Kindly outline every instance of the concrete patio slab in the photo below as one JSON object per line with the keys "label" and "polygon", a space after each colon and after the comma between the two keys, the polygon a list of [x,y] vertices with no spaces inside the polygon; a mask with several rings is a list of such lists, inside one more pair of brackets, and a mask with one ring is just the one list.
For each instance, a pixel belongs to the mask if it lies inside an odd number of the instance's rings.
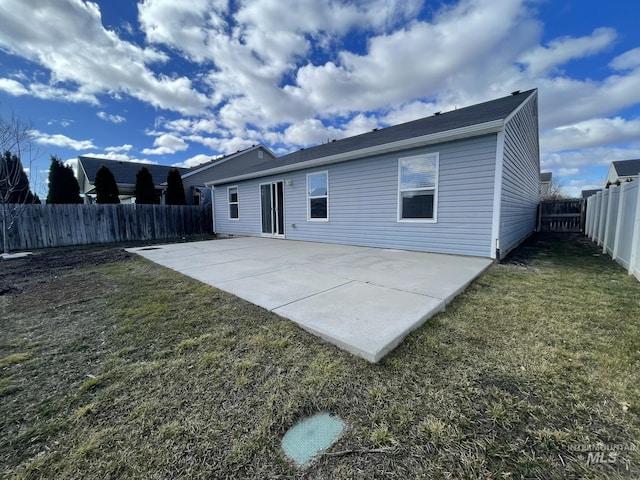
{"label": "concrete patio slab", "polygon": [[279,307],[284,308],[288,305],[306,298],[323,293],[350,282],[352,280],[329,274],[320,274],[301,268],[287,268],[281,270],[216,284],[217,288],[230,292],[266,309],[275,311]]}
{"label": "concrete patio slab", "polygon": [[371,362],[377,362],[398,345],[406,335],[423,324],[426,319],[443,310],[445,306],[445,301],[399,290],[395,290],[371,284],[353,281],[349,283],[273,310],[276,313],[297,323],[305,329],[342,348]]}
{"label": "concrete patio slab", "polygon": [[430,317],[443,310],[448,303],[492,263],[490,259],[309,242],[291,241],[252,237],[238,237],[228,239],[128,249],[130,251],[263,307],[295,322],[303,328],[348,351],[376,363],[398,345],[407,334],[420,326]]}

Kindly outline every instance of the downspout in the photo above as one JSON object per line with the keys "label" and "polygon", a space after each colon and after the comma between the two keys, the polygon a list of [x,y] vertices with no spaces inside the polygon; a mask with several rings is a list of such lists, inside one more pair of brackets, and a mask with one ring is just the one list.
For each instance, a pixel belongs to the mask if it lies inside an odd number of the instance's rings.
{"label": "downspout", "polygon": [[504,148],[505,139],[503,129],[497,133],[497,142],[495,168],[493,205],[492,228],[490,251],[490,257],[496,261],[500,261],[500,231],[501,209],[502,188],[503,178]]}
{"label": "downspout", "polygon": [[216,235],[216,231],[215,212],[215,187],[211,185],[210,190],[211,188],[211,193],[212,223],[212,228],[214,236]]}

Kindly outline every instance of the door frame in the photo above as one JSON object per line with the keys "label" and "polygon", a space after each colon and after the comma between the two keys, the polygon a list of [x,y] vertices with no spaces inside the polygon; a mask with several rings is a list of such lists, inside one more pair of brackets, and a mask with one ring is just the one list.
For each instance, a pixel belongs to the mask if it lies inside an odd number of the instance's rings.
{"label": "door frame", "polygon": [[[260,219],[261,237],[285,239],[286,226],[285,215],[285,195],[284,191],[285,183],[283,179],[273,180],[274,181],[264,182],[259,184],[260,214]],[[264,232],[263,227],[264,223],[263,214],[264,214],[262,190],[264,186],[269,186],[269,191],[271,222],[271,232]],[[278,184],[281,184],[282,192],[282,203],[279,202],[278,193]],[[280,224],[282,225],[282,231],[278,232]]]}

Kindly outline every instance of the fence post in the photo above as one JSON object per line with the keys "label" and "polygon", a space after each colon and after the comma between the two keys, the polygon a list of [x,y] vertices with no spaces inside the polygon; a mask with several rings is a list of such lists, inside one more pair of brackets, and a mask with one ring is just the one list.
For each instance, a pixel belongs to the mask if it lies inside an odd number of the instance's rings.
{"label": "fence post", "polygon": [[606,189],[603,193],[601,206],[600,211],[600,222],[598,236],[598,240],[597,245],[601,247],[604,245],[606,224],[609,199],[609,189]]}
{"label": "fence post", "polygon": [[599,232],[601,217],[602,190],[596,194],[596,198],[594,208],[594,216],[595,220],[592,235],[592,240],[597,244]]}
{"label": "fence post", "polygon": [[[638,187],[635,212],[635,218],[631,240],[632,244],[629,266],[629,274],[635,276],[640,281],[640,230],[640,183]],[[640,182],[639,178],[636,182]]]}
{"label": "fence post", "polygon": [[616,228],[614,240],[614,245],[612,251],[612,259],[615,260],[618,258],[618,253],[620,242],[621,237],[623,233],[622,225],[623,221],[623,216],[625,204],[625,195],[628,188],[624,188],[630,184],[626,183],[621,186],[618,198],[618,206],[616,224]]}

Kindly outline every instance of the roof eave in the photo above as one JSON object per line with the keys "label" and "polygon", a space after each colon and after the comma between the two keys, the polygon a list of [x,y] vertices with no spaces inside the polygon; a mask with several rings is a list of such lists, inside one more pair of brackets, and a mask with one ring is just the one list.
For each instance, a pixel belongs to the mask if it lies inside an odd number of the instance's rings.
{"label": "roof eave", "polygon": [[207,187],[272,175],[340,162],[407,149],[414,148],[450,141],[499,132],[504,128],[504,118],[480,124],[476,124],[451,130],[420,136],[375,146],[318,158],[311,160],[237,176],[205,182]]}

